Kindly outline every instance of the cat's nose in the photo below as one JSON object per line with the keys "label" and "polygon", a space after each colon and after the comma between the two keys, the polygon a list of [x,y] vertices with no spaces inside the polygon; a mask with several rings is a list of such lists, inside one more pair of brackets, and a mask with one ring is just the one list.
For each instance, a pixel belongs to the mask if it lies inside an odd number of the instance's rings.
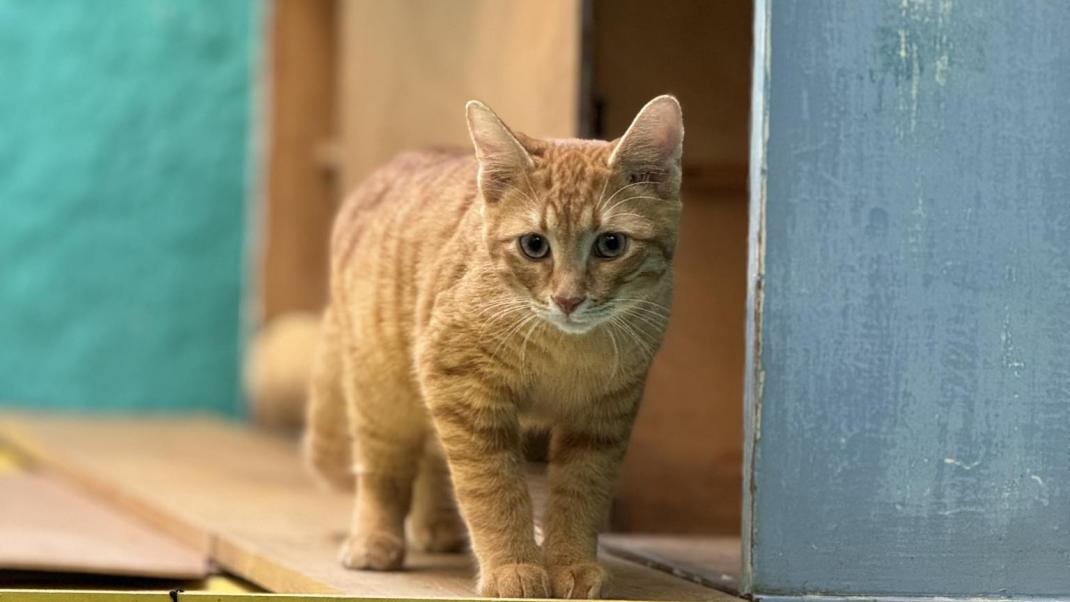
{"label": "cat's nose", "polygon": [[565,314],[571,314],[579,305],[585,301],[586,297],[574,297],[554,296],[553,298],[554,302],[558,305]]}

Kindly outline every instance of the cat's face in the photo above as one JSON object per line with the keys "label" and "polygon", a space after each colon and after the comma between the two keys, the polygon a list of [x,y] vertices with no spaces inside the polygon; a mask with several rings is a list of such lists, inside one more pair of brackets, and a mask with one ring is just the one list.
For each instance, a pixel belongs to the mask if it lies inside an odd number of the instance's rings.
{"label": "cat's face", "polygon": [[[659,97],[646,106],[623,138],[615,142],[567,140],[542,141],[511,133],[496,119],[472,126],[481,165],[480,186],[484,199],[483,215],[485,240],[496,267],[516,296],[515,303],[525,304],[537,316],[566,333],[583,334],[602,324],[631,320],[662,322],[668,310],[654,300],[662,299],[671,278],[671,266],[680,214],[680,145],[683,133],[678,104],[670,97]],[[491,140],[477,135],[479,125],[489,128]]]}

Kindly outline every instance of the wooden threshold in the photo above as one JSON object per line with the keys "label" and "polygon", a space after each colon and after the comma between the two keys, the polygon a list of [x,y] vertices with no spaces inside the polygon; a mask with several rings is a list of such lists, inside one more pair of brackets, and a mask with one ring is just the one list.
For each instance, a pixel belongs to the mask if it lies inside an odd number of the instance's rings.
{"label": "wooden threshold", "polygon": [[731,594],[737,594],[741,567],[741,542],[739,537],[635,534],[614,534],[603,535],[600,541],[602,548],[609,553]]}
{"label": "wooden threshold", "polygon": [[[64,476],[200,551],[225,570],[275,593],[327,594],[373,598],[467,599],[474,596],[472,559],[467,555],[410,554],[403,572],[369,572],[345,570],[337,561],[337,550],[346,532],[351,509],[350,495],[319,490],[303,470],[295,443],[239,425],[212,419],[101,419],[21,416],[0,420],[0,440],[43,470]],[[606,553],[602,558],[613,577],[608,597],[625,600],[736,600],[730,595]]]}

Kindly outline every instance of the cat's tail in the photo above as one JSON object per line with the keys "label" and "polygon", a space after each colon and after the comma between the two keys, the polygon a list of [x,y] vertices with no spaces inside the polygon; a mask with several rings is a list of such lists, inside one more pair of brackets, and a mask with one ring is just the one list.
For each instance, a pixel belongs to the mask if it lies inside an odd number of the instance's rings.
{"label": "cat's tail", "polygon": [[276,429],[297,430],[303,425],[305,418],[305,404],[312,367],[312,358],[320,328],[320,316],[312,313],[292,312],[273,318],[257,331],[250,341],[247,350],[244,369],[244,382],[251,416],[256,424]]}
{"label": "cat's tail", "polygon": [[251,415],[257,424],[277,429],[297,430],[304,426],[303,453],[306,464],[314,475],[333,488],[352,489],[353,482],[347,410],[341,391],[340,357],[336,342],[337,335],[329,312],[322,318],[315,314],[299,312],[284,314],[268,322],[252,339],[247,352],[244,377]]}
{"label": "cat's tail", "polygon": [[306,415],[306,427],[303,448],[306,465],[321,482],[331,488],[351,492],[355,485],[352,454],[352,438],[347,407],[343,389],[342,356],[343,351],[338,324],[329,307],[321,323],[311,363],[308,385],[308,405]]}

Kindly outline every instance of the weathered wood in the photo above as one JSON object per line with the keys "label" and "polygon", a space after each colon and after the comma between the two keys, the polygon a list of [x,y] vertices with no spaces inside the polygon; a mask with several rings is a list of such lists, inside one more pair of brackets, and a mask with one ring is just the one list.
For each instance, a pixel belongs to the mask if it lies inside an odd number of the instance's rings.
{"label": "weathered wood", "polygon": [[0,570],[41,571],[181,579],[202,579],[209,573],[208,556],[160,534],[139,521],[103,502],[61,483],[32,473],[14,472],[0,476]]}
{"label": "weathered wood", "polygon": [[1070,248],[1070,2],[759,1],[754,146],[750,352],[747,552],[748,591],[758,594],[916,595],[1017,597],[1070,596]]}
{"label": "weathered wood", "polygon": [[600,543],[607,552],[729,593],[738,593],[740,567],[740,539],[736,537],[725,537],[631,534],[611,534],[602,536]]}
{"label": "weathered wood", "polygon": [[[22,418],[0,422],[0,437],[47,469],[64,474],[167,531],[208,549],[213,560],[230,572],[274,592],[351,594],[366,597],[467,598],[474,594],[472,562],[467,555],[410,554],[405,572],[346,571],[337,560],[337,550],[346,532],[352,505],[350,495],[321,491],[304,472],[294,442],[234,425],[204,419],[108,420]],[[614,577],[610,597],[639,600],[732,600],[725,594],[613,556],[603,558]]]}

